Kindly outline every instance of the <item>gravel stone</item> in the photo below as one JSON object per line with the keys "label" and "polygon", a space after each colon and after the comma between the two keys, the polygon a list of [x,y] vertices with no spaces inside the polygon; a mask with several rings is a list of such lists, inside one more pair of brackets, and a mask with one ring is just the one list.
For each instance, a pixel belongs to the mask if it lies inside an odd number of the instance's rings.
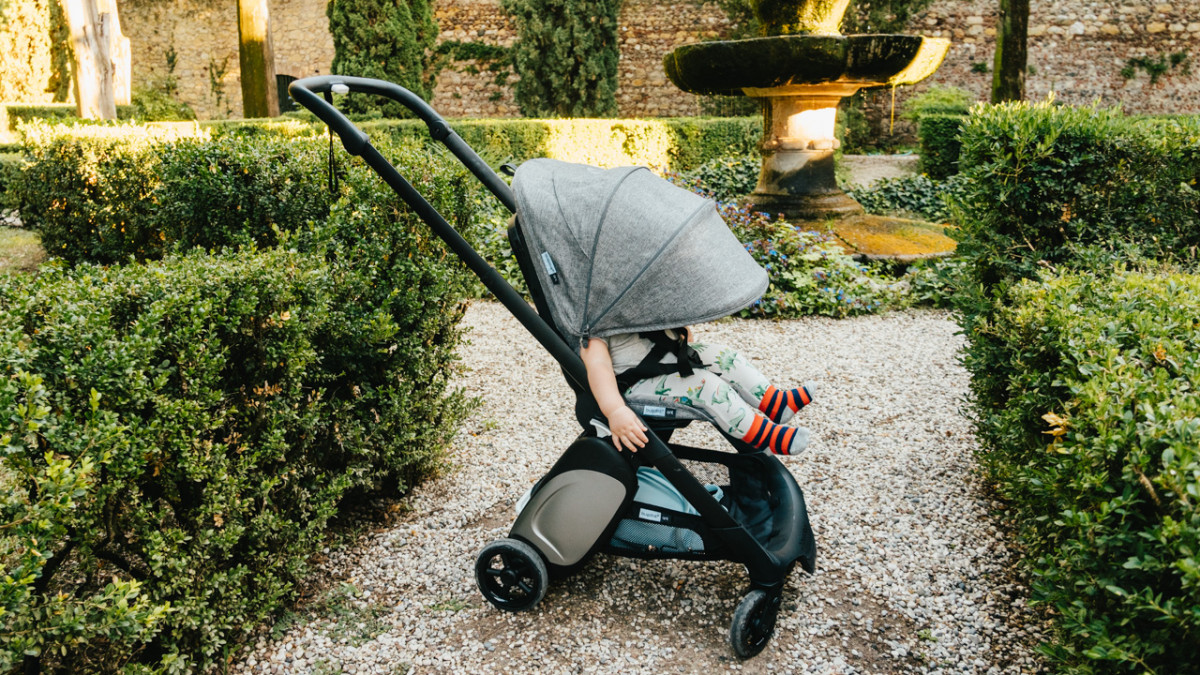
{"label": "gravel stone", "polygon": [[[573,399],[557,365],[499,303],[475,302],[466,315],[470,344],[459,351],[464,369],[455,384],[484,402],[456,437],[447,472],[406,496],[395,526],[365,534],[352,547],[325,550],[318,573],[358,590],[355,597],[341,599],[336,613],[315,601],[241,655],[231,672],[394,673],[712,673],[874,675],[909,673],[1011,675],[1048,672],[1034,648],[1047,629],[1027,605],[1027,589],[1013,580],[1014,553],[994,515],[998,507],[977,479],[971,424],[958,413],[969,379],[956,360],[963,342],[947,313],[921,310],[839,320],[815,317],[779,322],[728,320],[696,327],[698,339],[737,346],[779,385],[819,382],[818,398],[796,418],[814,434],[806,452],[783,460],[804,491],[818,546],[817,574],[793,573],[787,584],[775,636],[763,654],[741,663],[727,644],[730,617],[749,584],[742,566],[726,562],[644,561],[599,555],[572,578],[553,581],[544,601],[528,612],[512,614],[493,609],[475,589],[474,556],[487,542],[507,536],[518,497],[543,474],[579,431],[572,412]],[[696,423],[675,436],[682,443],[724,448],[717,433]]]}

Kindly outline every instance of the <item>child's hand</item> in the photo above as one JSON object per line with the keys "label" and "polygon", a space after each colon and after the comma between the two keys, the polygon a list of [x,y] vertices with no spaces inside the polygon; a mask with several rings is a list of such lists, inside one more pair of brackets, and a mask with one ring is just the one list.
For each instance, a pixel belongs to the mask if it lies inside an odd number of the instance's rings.
{"label": "child's hand", "polygon": [[645,433],[646,428],[632,410],[627,406],[622,406],[608,416],[609,428],[613,437],[613,442],[618,450],[627,449],[632,452],[636,452],[639,448],[644,447],[648,439]]}

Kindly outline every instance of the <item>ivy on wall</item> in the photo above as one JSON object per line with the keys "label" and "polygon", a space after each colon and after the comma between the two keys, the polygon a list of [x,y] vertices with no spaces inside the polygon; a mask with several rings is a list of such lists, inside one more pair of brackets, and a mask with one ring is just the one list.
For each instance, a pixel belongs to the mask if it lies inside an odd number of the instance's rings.
{"label": "ivy on wall", "polygon": [[514,86],[514,96],[522,114],[529,117],[611,117],[617,115],[616,93],[619,52],[617,24],[621,0],[502,0],[502,6],[514,21],[518,38],[512,49],[512,64],[519,79]]}

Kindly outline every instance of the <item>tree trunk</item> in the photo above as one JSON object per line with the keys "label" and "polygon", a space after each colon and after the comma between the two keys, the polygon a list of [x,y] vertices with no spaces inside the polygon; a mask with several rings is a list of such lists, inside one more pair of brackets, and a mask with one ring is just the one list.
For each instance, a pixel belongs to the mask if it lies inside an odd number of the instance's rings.
{"label": "tree trunk", "polygon": [[1025,77],[1027,65],[1027,41],[1029,10],[1029,0],[999,0],[999,15],[998,19],[993,74],[991,102],[1017,101],[1025,99]]}
{"label": "tree trunk", "polygon": [[80,118],[89,119],[116,119],[116,113],[113,80],[114,69],[109,47],[116,27],[115,13],[100,13],[98,0],[62,0],[63,9],[70,28],[75,64],[73,71],[77,103],[77,111]]}
{"label": "tree trunk", "polygon": [[113,86],[115,105],[129,105],[131,101],[131,47],[129,38],[125,37],[121,30],[116,0],[99,0],[99,10],[102,15],[106,13],[111,15],[114,29],[108,34],[109,50],[113,66]]}
{"label": "tree trunk", "polygon": [[274,117],[279,115],[279,106],[269,19],[268,0],[238,0],[238,15],[240,71],[243,100],[243,116],[247,118],[258,117]]}

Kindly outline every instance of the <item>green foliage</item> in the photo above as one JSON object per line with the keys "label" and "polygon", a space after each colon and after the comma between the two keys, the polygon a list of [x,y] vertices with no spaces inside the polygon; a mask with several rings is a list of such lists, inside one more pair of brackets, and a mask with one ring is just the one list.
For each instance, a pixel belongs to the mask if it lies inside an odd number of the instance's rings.
{"label": "green foliage", "polygon": [[502,7],[512,19],[518,36],[512,52],[513,67],[519,79],[514,88],[515,99],[525,117],[615,117],[617,113],[616,93],[619,52],[617,21],[620,8],[620,0],[502,0]]}
{"label": "green foliage", "polygon": [[253,127],[228,127],[214,139],[203,131],[180,132],[139,127],[90,127],[69,129],[33,128],[27,136],[31,162],[13,184],[10,202],[19,208],[28,226],[40,232],[45,250],[72,263],[85,261],[106,264],[158,258],[173,248],[218,248],[243,244],[274,245],[281,231],[292,230],[327,214],[332,199],[325,175],[325,143],[314,138],[288,138]]}
{"label": "green foliage", "polygon": [[907,119],[919,123],[924,116],[931,115],[965,115],[969,113],[971,107],[975,102],[975,97],[972,92],[957,87],[934,85],[924,92],[909,99],[903,106],[903,116]]}
{"label": "green foliage", "polygon": [[1200,514],[1194,504],[1200,493],[1200,398],[1194,385],[1200,378],[1200,277],[1176,274],[1068,274],[1039,283],[1025,281],[1011,289],[1002,308],[977,329],[988,334],[988,342],[974,341],[963,360],[973,374],[973,413],[987,473],[1007,503],[1025,549],[1023,564],[1032,575],[1034,599],[1051,607],[1058,618],[1059,638],[1044,648],[1065,672],[1093,674],[1190,672],[1200,660],[1200,567],[1195,562],[1200,538]]}
{"label": "green foliage", "polygon": [[1134,57],[1127,60],[1126,65],[1121,69],[1120,74],[1124,79],[1132,79],[1136,76],[1138,69],[1148,74],[1151,85],[1157,84],[1158,80],[1164,75],[1179,67],[1180,73],[1186,76],[1191,74],[1191,58],[1189,52],[1183,50],[1166,56],[1160,55],[1156,58],[1149,56]]}
{"label": "green foliage", "polygon": [[904,117],[917,125],[920,145],[922,170],[934,179],[944,179],[958,172],[957,163],[961,145],[958,135],[963,118],[967,116],[975,100],[974,94],[966,90],[954,87],[934,86],[922,94],[912,98],[904,106]]}
{"label": "green foliage", "polygon": [[[475,150],[495,164],[506,162],[519,163],[532,158],[545,157],[603,166],[644,165],[682,171],[694,168],[719,157],[754,153],[761,134],[761,121],[749,118],[670,118],[657,120],[539,120],[519,119],[454,121],[453,128]],[[424,123],[414,120],[364,122],[361,127],[374,137],[390,138],[398,142],[429,142],[429,132]]]}
{"label": "green foliage", "polygon": [[868,213],[913,218],[932,222],[949,223],[953,217],[951,206],[964,191],[964,180],[956,175],[943,180],[936,180],[924,175],[915,175],[880,180],[867,187],[861,187],[847,193],[864,207]]}
{"label": "green foliage", "polygon": [[157,150],[161,162],[151,200],[154,205],[148,227],[161,237],[164,246],[185,248],[198,247],[208,249],[250,244],[262,247],[275,245],[283,232],[325,217],[335,196],[329,192],[327,176],[327,143],[314,139],[282,139],[274,136],[230,134],[211,139],[187,139],[172,143]]}
{"label": "green foliage", "polygon": [[1081,260],[1091,265],[1095,260],[1079,258],[1081,251],[1107,251],[1108,257],[1121,259],[1134,254],[1156,259],[1190,261],[1200,237],[1200,119],[1147,120],[1122,116],[1119,111],[1018,103],[990,107],[976,111],[963,123],[961,164],[965,186],[954,207],[960,212],[959,253],[971,262],[970,285],[987,295],[1023,278],[1032,278],[1044,267],[1075,269]]}
{"label": "green foliage", "polygon": [[[471,403],[449,387],[468,277],[447,250],[375,175],[358,164],[347,169],[346,196],[331,207],[328,219],[303,229],[272,250],[214,255],[197,251],[145,265],[45,267],[39,275],[0,279],[0,410],[5,410],[0,479],[16,487],[3,508],[0,541],[6,550],[24,550],[26,513],[43,513],[36,559],[5,556],[4,608],[18,624],[34,626],[19,643],[2,643],[7,659],[39,651],[44,665],[67,670],[117,668],[127,660],[159,668],[203,668],[219,664],[239,641],[292,600],[306,561],[324,540],[326,525],[346,496],[383,489],[403,490],[433,470]],[[437,155],[412,151],[394,162],[435,206],[470,236],[475,184],[457,164]],[[40,415],[35,429],[20,415]],[[66,488],[47,483],[52,472]]]}
{"label": "green foliage", "polygon": [[49,254],[72,262],[91,261],[105,264],[123,261],[130,255],[140,258],[161,256],[163,242],[152,226],[153,205],[151,197],[157,181],[159,134],[142,128],[95,125],[68,127],[35,124],[27,127],[25,133],[30,162],[21,175],[10,187],[9,203],[19,209],[27,226],[39,232],[43,246]]}
{"label": "green foliage", "polygon": [[[326,9],[335,52],[331,68],[334,74],[381,79],[401,85],[426,101],[431,98],[434,86],[435,71],[433,59],[438,29],[429,0],[331,0]],[[395,117],[406,117],[410,114],[402,105],[378,97],[352,96],[339,103],[339,107],[349,113]]]}
{"label": "green foliage", "polygon": [[737,200],[751,193],[757,185],[762,163],[761,157],[752,155],[721,157],[711,160],[690,171],[684,172],[684,178],[700,184],[715,199],[721,201],[732,201]]}
{"label": "green foliage", "polygon": [[169,93],[160,88],[148,87],[146,88],[135,88],[133,92],[131,118],[140,121],[180,121],[193,120],[197,117],[189,105],[176,99]]}
{"label": "green foliage", "polygon": [[943,114],[929,114],[920,118],[918,130],[922,171],[935,179],[946,179],[958,173],[958,163],[961,150],[960,129],[967,115]]}

